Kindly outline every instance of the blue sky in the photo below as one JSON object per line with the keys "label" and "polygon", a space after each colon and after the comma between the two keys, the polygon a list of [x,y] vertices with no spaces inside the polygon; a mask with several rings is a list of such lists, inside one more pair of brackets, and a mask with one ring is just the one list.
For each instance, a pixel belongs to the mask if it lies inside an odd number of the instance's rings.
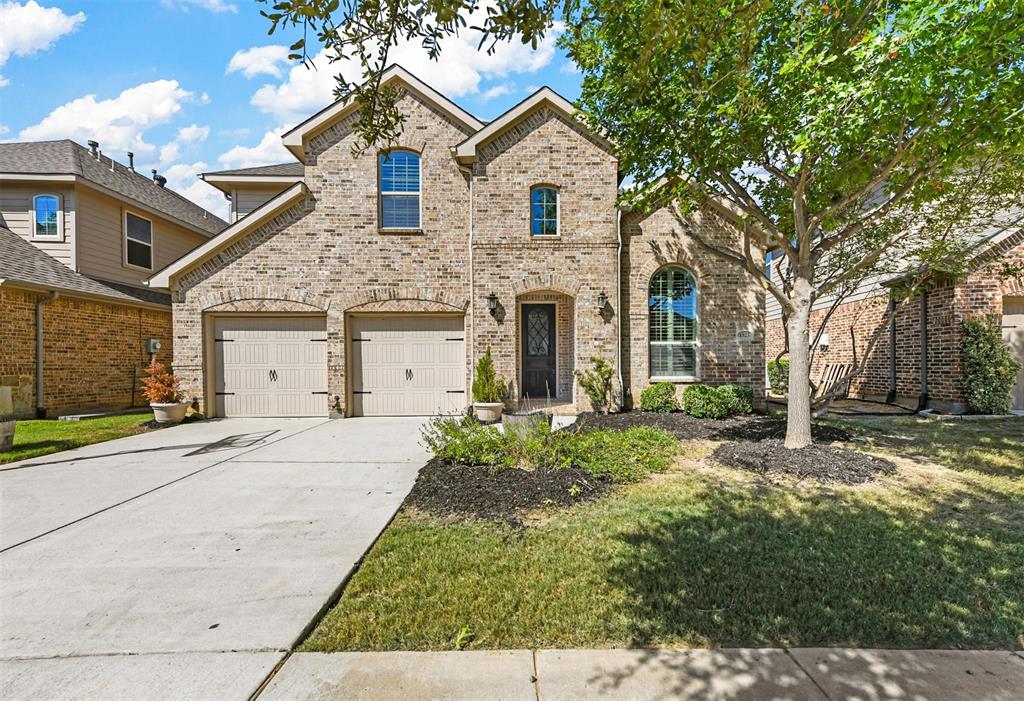
{"label": "blue sky", "polygon": [[[0,0],[0,140],[96,139],[104,152],[125,163],[125,151],[134,150],[138,170],[160,169],[174,189],[224,216],[227,208],[222,194],[194,178],[197,172],[291,160],[278,141],[280,132],[332,101],[333,72],[353,69],[318,57],[315,72],[285,61],[286,47],[299,33],[267,35],[269,24],[258,12],[265,6],[251,0]],[[431,62],[417,45],[405,45],[394,50],[392,58],[482,119],[491,119],[543,84],[573,100],[579,95],[579,76],[550,38],[537,51],[520,45],[501,45],[493,56],[477,50],[474,36],[450,39],[438,63]]]}

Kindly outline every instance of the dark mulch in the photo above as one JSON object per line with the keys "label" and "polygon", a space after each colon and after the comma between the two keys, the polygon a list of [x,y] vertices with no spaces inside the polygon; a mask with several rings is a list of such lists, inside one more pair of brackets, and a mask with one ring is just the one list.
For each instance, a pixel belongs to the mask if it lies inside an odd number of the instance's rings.
{"label": "dark mulch", "polygon": [[[724,419],[701,419],[679,412],[667,413],[630,411],[607,415],[592,413],[581,414],[574,425],[575,430],[581,431],[603,429],[622,430],[636,425],[655,426],[683,440],[692,439],[742,440],[755,441],[785,437],[786,429],[785,417],[754,415],[737,416]],[[815,440],[826,442],[844,442],[852,439],[854,434],[844,429],[826,425],[812,424],[812,435]]]}
{"label": "dark mulch", "polygon": [[786,449],[781,440],[769,439],[758,441],[747,441],[723,444],[713,452],[712,457],[721,464],[750,471],[764,476],[783,475],[801,479],[810,478],[822,483],[839,483],[853,485],[872,481],[882,475],[895,474],[895,465],[890,461],[853,450],[818,444],[795,450]]}
{"label": "dark mulch", "polygon": [[468,516],[484,519],[496,519],[518,523],[518,514],[522,511],[551,506],[568,506],[597,498],[609,489],[610,484],[574,468],[551,470],[528,470],[513,468],[498,470],[492,468],[447,463],[435,457],[422,468],[415,483],[404,504],[440,516]]}

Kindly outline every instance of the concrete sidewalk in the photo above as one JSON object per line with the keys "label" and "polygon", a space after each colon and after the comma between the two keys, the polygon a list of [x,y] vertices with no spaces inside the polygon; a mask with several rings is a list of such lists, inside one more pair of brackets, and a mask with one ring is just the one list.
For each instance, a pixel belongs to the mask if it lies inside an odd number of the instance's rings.
{"label": "concrete sidewalk", "polygon": [[1024,656],[1012,651],[801,649],[637,650],[575,650],[358,653],[296,653],[290,656],[258,696],[259,701],[403,699],[518,701],[574,701],[580,699],[647,701],[675,699],[752,700],[867,700],[900,699],[906,701],[1012,701],[1024,698]]}

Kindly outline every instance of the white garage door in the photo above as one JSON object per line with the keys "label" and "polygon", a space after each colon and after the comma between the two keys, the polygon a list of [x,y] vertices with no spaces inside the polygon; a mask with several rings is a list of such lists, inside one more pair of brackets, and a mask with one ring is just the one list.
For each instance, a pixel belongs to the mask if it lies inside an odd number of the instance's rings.
{"label": "white garage door", "polygon": [[326,320],[322,317],[249,316],[217,318],[214,323],[216,415],[223,417],[275,417],[326,416],[328,412],[326,342]]}
{"label": "white garage door", "polygon": [[466,407],[465,383],[466,379],[463,317],[421,316],[352,317],[349,321],[352,377],[353,414],[359,416],[388,415],[426,415],[459,413]]}

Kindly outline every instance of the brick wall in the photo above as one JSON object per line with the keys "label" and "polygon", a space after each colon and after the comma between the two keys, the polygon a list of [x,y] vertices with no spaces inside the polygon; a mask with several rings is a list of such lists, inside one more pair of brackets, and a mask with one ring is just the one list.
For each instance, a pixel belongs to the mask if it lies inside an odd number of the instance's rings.
{"label": "brick wall", "polygon": [[[146,404],[140,393],[140,379],[150,358],[145,351],[146,338],[159,338],[163,344],[157,360],[169,364],[172,356],[171,312],[64,296],[43,306],[45,403],[49,416],[99,409],[117,409]],[[45,295],[34,292],[0,287],[0,317],[4,322],[4,341],[0,346],[0,385],[13,387],[16,414],[33,417],[35,410],[35,301]]]}

